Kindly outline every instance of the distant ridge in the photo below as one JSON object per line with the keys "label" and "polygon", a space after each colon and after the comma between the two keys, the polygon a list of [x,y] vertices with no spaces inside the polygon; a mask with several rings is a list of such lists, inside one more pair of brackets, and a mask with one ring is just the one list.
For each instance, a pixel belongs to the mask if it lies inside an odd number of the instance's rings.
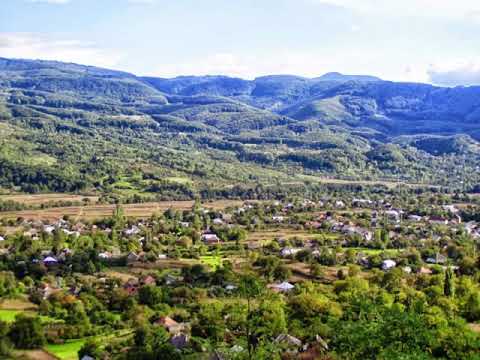
{"label": "distant ridge", "polygon": [[342,74],[338,72],[330,72],[318,77],[313,79],[313,80],[322,81],[337,81],[341,82],[352,81],[363,81],[367,82],[376,81],[383,81],[383,80],[377,77],[368,75],[348,75]]}

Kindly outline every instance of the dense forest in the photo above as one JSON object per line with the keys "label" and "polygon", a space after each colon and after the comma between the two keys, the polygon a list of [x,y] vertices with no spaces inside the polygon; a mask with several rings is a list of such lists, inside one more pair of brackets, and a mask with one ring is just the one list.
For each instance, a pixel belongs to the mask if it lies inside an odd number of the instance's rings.
{"label": "dense forest", "polygon": [[0,59],[0,187],[5,191],[16,190],[27,192],[75,192],[96,191],[126,198],[132,197],[189,199],[208,193],[227,193],[230,186],[286,186],[293,183],[317,182],[321,176],[350,180],[398,181],[443,186],[460,190],[474,190],[478,182],[479,124],[480,88],[437,88],[430,85],[388,82],[372,77],[355,77],[332,74],[313,79],[290,76],[267,76],[250,81],[219,76],[197,77],[181,77],[173,79],[143,78],[126,73],[92,67],[56,62]]}

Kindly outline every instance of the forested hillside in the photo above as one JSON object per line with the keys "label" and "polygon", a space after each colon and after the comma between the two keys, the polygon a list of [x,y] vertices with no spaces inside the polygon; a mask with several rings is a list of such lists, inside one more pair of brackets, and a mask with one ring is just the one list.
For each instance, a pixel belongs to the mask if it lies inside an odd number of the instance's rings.
{"label": "forested hillside", "polygon": [[231,195],[238,187],[275,186],[300,182],[314,182],[325,176],[355,180],[388,180],[449,186],[466,190],[473,189],[478,182],[480,126],[480,87],[440,88],[425,84],[395,83],[368,76],[350,76],[334,73],[311,79],[294,76],[265,76],[251,81],[223,76],[185,77],[166,79],[148,77],[142,78],[128,73],[79,65],[44,61],[0,59],[0,187],[5,190],[70,192],[91,191],[133,197],[159,195],[174,198],[191,198],[197,195]]}

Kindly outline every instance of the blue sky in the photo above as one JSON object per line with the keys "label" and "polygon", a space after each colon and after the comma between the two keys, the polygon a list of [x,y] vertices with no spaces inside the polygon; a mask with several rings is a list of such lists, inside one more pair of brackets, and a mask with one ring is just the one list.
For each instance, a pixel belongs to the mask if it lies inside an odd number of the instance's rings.
{"label": "blue sky", "polygon": [[220,74],[250,78],[267,74],[294,74],[313,77],[331,71],[337,71],[349,74],[369,74],[392,80],[430,82],[443,85],[480,84],[480,0],[205,0],[1,0],[0,17],[0,56],[9,57],[50,59],[95,65],[129,71],[142,75],[162,76]]}

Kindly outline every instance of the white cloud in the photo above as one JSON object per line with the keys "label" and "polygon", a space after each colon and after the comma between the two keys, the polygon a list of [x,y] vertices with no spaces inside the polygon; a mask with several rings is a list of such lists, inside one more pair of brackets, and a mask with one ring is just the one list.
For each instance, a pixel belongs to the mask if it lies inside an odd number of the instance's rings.
{"label": "white cloud", "polygon": [[98,48],[94,43],[80,41],[73,39],[60,39],[45,35],[33,33],[0,33],[0,56],[10,58],[42,59],[69,62],[107,67],[115,67],[119,62],[121,58],[120,54],[116,52]]}
{"label": "white cloud", "polygon": [[[147,75],[152,75],[166,77],[172,77],[182,75],[225,75],[251,79],[259,76],[277,74],[290,74],[308,77],[315,77],[331,71],[337,71],[347,73],[371,74],[375,75],[379,70],[373,68],[375,54],[340,54],[325,56],[316,53],[302,52],[294,52],[287,50],[281,50],[268,54],[240,55],[229,53],[218,53],[190,59],[184,62],[169,63],[161,64]],[[356,60],[352,66],[352,59]]]}
{"label": "white cloud", "polygon": [[153,4],[157,1],[155,0],[127,0],[128,3],[135,4]]}
{"label": "white cloud", "polygon": [[66,4],[70,2],[72,0],[28,0],[29,2],[36,3],[41,3],[58,4]]}
{"label": "white cloud", "polygon": [[454,17],[461,18],[468,18],[473,14],[480,12],[480,1],[476,0],[309,0],[312,1],[337,6],[365,13],[381,14],[395,16],[441,17],[450,18]]}
{"label": "white cloud", "polygon": [[463,85],[467,86],[476,85],[480,85],[480,57],[479,59],[461,60],[456,60],[439,64],[433,64],[427,71],[430,81],[435,84],[445,86],[452,86]]}

